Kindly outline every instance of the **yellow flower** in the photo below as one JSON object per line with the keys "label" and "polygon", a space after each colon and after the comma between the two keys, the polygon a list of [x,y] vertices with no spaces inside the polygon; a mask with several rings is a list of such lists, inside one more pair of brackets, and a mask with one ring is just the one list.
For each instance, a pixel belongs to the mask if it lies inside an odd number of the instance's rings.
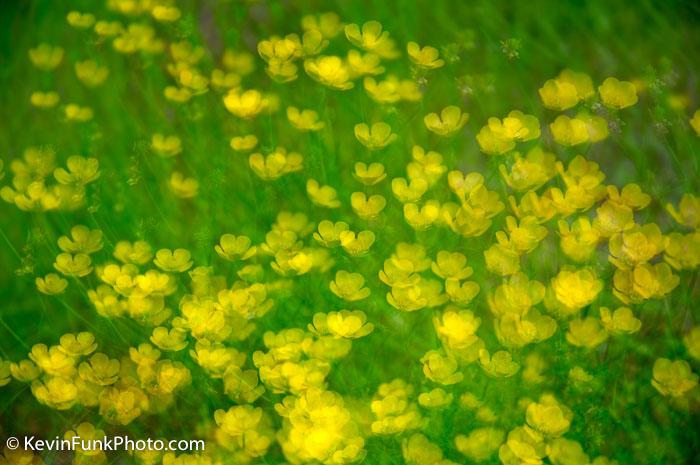
{"label": "yellow flower", "polygon": [[41,374],[41,370],[35,363],[30,360],[25,359],[20,361],[17,363],[11,363],[9,369],[12,376],[17,380],[21,382],[29,382],[34,380],[38,378]]}
{"label": "yellow flower", "polygon": [[233,150],[241,152],[246,152],[251,150],[256,147],[258,143],[258,139],[255,135],[249,134],[249,135],[233,137],[230,141],[230,145]]}
{"label": "yellow flower", "polygon": [[633,210],[627,205],[611,201],[605,201],[600,207],[596,209],[596,216],[593,221],[593,226],[598,233],[603,237],[610,237],[635,227]]}
{"label": "yellow flower", "polygon": [[543,151],[540,147],[533,147],[527,154],[524,159],[519,153],[515,152],[515,158],[509,173],[504,164],[499,165],[499,171],[510,188],[521,192],[531,190],[536,190],[551,179],[556,175],[556,159],[553,153]]}
{"label": "yellow flower", "polygon": [[394,141],[395,141],[398,136],[391,132],[391,127],[387,124],[383,122],[373,123],[371,127],[364,123],[356,124],[354,127],[355,138],[370,150],[377,150],[385,147]]}
{"label": "yellow flower", "polygon": [[82,13],[78,11],[72,11],[67,14],[66,19],[69,25],[73,27],[81,29],[85,29],[91,27],[95,22],[95,16],[90,13]]}
{"label": "yellow flower", "polygon": [[353,173],[353,177],[366,186],[372,186],[377,184],[386,178],[385,166],[380,163],[375,162],[368,165],[362,162],[357,162],[355,165],[355,169]]}
{"label": "yellow flower", "polygon": [[443,355],[440,351],[432,350],[424,355],[420,360],[423,365],[423,372],[426,377],[432,381],[444,385],[450,385],[460,382],[463,378],[463,374],[458,371],[457,361],[449,355]]}
{"label": "yellow flower", "polygon": [[383,196],[376,194],[369,197],[362,192],[354,192],[351,196],[351,206],[354,212],[361,218],[365,220],[371,220],[376,218],[386,206],[386,200]]}
{"label": "yellow flower", "polygon": [[152,135],[151,144],[151,148],[159,155],[163,157],[172,157],[182,152],[182,143],[179,137],[175,135],[166,136],[165,134],[157,133]]}
{"label": "yellow flower", "polygon": [[165,249],[161,249],[157,251],[153,263],[162,270],[168,272],[183,272],[189,269],[192,265],[191,255],[188,250],[180,248],[175,250]]}
{"label": "yellow flower", "polygon": [[357,257],[366,255],[375,240],[375,234],[369,230],[365,230],[358,233],[357,234],[351,231],[342,231],[339,235],[341,247],[349,254]]}
{"label": "yellow flower", "polygon": [[424,118],[424,123],[427,129],[434,133],[444,137],[448,137],[455,134],[465,125],[469,118],[468,114],[463,112],[458,106],[448,106],[443,109],[439,115],[436,113],[429,113]]}
{"label": "yellow flower", "polygon": [[395,49],[393,40],[389,36],[389,32],[382,30],[382,25],[377,21],[372,20],[364,23],[361,28],[356,24],[349,24],[345,26],[345,34],[348,40],[354,45],[366,51],[375,53],[383,58],[392,59],[397,57],[398,53]]}
{"label": "yellow flower", "polygon": [[481,349],[479,352],[479,364],[486,373],[488,375],[492,377],[509,377],[514,375],[519,370],[520,365],[512,359],[511,352],[500,350],[491,355],[487,349]]}
{"label": "yellow flower", "polygon": [[548,309],[557,313],[563,316],[573,315],[581,309],[594,301],[603,288],[603,282],[597,278],[593,270],[589,268],[574,269],[565,267],[552,280],[546,296],[545,303]]}
{"label": "yellow flower", "polygon": [[688,269],[693,269],[700,265],[700,232],[695,232],[684,235],[677,233],[672,233],[666,236],[666,241],[664,249],[664,260],[677,270]]}
{"label": "yellow flower", "polygon": [[477,330],[481,324],[481,319],[475,316],[472,311],[458,308],[453,306],[448,306],[441,315],[433,317],[433,323],[438,336],[448,349],[453,350],[464,349],[471,346],[476,343],[480,339],[476,335]]}
{"label": "yellow flower", "polygon": [[256,116],[269,106],[269,99],[265,97],[257,90],[249,90],[242,92],[236,89],[232,89],[223,98],[224,104],[229,112],[240,118],[246,119],[250,119]]}
{"label": "yellow flower", "polygon": [[337,198],[337,191],[332,187],[327,185],[321,186],[315,179],[308,179],[306,185],[306,191],[309,198],[313,203],[319,206],[332,209],[340,207],[341,203]]}
{"label": "yellow flower", "polygon": [[598,89],[602,101],[605,106],[619,110],[636,104],[638,100],[636,88],[632,82],[626,81],[620,81],[613,77],[608,77]]}
{"label": "yellow flower", "polygon": [[45,294],[50,295],[60,294],[64,292],[68,284],[67,280],[64,279],[54,273],[48,273],[44,278],[38,277],[36,279],[36,286],[39,291]]}
{"label": "yellow flower", "polygon": [[581,216],[576,219],[570,226],[566,221],[560,220],[558,224],[560,237],[560,246],[565,255],[576,262],[585,262],[590,258],[600,240],[600,232],[592,226],[588,218]]}
{"label": "yellow flower", "polygon": [[169,188],[177,197],[185,199],[196,197],[198,193],[199,183],[195,178],[189,177],[185,177],[185,175],[175,170],[172,174],[169,180]]}
{"label": "yellow flower", "polygon": [[108,22],[110,21],[97,21],[94,26],[94,29],[97,35],[103,37],[114,36],[118,35],[122,33],[124,29],[122,24],[118,21]]}
{"label": "yellow flower", "polygon": [[296,152],[287,152],[285,148],[281,147],[277,147],[274,151],[265,156],[259,153],[254,153],[249,156],[249,165],[255,174],[262,179],[268,181],[277,179],[284,175],[303,170],[303,156]]}
{"label": "yellow flower", "polygon": [[515,148],[516,143],[513,139],[505,137],[494,132],[489,125],[487,125],[482,127],[476,137],[478,143],[482,152],[492,155],[500,155],[510,151]]}
{"label": "yellow flower", "polygon": [[496,243],[483,252],[487,269],[493,273],[503,276],[507,276],[516,273],[520,270],[520,257],[518,253],[507,246],[499,243]]}
{"label": "yellow flower", "polygon": [[654,265],[647,263],[643,263],[631,269],[625,270],[621,269],[617,269],[613,278],[613,294],[625,304],[634,303],[639,303],[648,299],[656,299],[661,298],[673,290],[679,284],[680,280],[678,276],[673,274],[669,265],[665,263],[658,263]]}
{"label": "yellow flower", "polygon": [[338,312],[320,313],[316,313],[313,318],[313,324],[308,325],[309,330],[319,335],[330,334],[337,338],[355,339],[365,336],[373,331],[375,325],[366,322],[366,316],[364,312],[357,310],[354,311],[342,310]]}
{"label": "yellow flower", "polygon": [[31,385],[32,392],[38,401],[48,406],[57,410],[66,410],[72,407],[76,402],[78,398],[78,389],[71,379],[58,376],[54,376],[42,381],[38,380],[34,380]]}
{"label": "yellow flower", "polygon": [[589,141],[592,143],[596,143],[606,139],[609,134],[608,123],[604,117],[592,115],[586,112],[578,112],[575,119],[585,123],[589,136]]}
{"label": "yellow flower", "polygon": [[573,107],[580,101],[579,95],[575,85],[572,83],[559,78],[546,81],[542,87],[538,91],[543,103],[545,107],[552,110],[563,111]]}
{"label": "yellow flower", "polygon": [[409,184],[404,178],[393,178],[391,185],[393,194],[401,203],[415,202],[419,200],[427,190],[429,186],[425,179],[419,178],[412,179]]}
{"label": "yellow flower", "polygon": [[174,6],[164,5],[155,5],[151,11],[151,14],[156,21],[163,22],[172,22],[177,21],[181,17],[181,13],[180,9]]}
{"label": "yellow flower", "polygon": [[353,273],[343,270],[339,270],[335,276],[335,280],[330,282],[330,289],[335,295],[344,300],[350,302],[362,300],[370,296],[370,289],[364,286],[365,284],[365,278],[359,273]]}
{"label": "yellow flower", "polygon": [[149,262],[153,255],[151,245],[144,241],[135,241],[133,244],[127,241],[121,241],[116,244],[113,256],[123,263],[131,263],[139,265],[143,265]]}
{"label": "yellow flower", "polygon": [[587,465],[591,462],[589,456],[584,452],[582,447],[579,442],[563,438],[556,438],[548,444],[546,449],[548,457],[553,464],[580,465]]}
{"label": "yellow flower", "polygon": [[467,435],[458,434],[455,438],[455,445],[458,451],[464,455],[469,459],[476,462],[481,462],[486,460],[493,455],[504,441],[505,435],[504,431],[496,428],[487,427],[475,428]]}
{"label": "yellow flower", "polygon": [[541,134],[539,122],[535,116],[523,114],[520,110],[512,110],[506,117],[501,120],[495,117],[489,118],[487,124],[490,130],[497,138],[516,141],[526,141],[538,138]]}
{"label": "yellow flower", "polygon": [[440,204],[435,200],[428,200],[421,206],[414,203],[408,203],[404,204],[403,209],[404,218],[411,227],[416,230],[428,230],[438,219],[441,211]]}
{"label": "yellow flower", "polygon": [[91,260],[89,255],[84,253],[70,254],[72,253],[62,253],[57,256],[53,267],[64,275],[69,276],[83,277],[92,272]]}
{"label": "yellow flower", "polygon": [[441,388],[435,388],[428,392],[423,392],[419,394],[418,401],[420,405],[426,408],[435,409],[445,407],[452,403],[454,396],[450,392],[449,394]]}
{"label": "yellow flower", "polygon": [[334,56],[320,56],[316,58],[309,58],[304,61],[304,67],[306,72],[311,78],[324,85],[337,90],[347,90],[354,87],[354,83],[350,81],[350,70],[340,57]]}
{"label": "yellow flower", "polygon": [[334,223],[328,220],[322,220],[318,225],[318,231],[313,233],[313,236],[315,240],[325,247],[334,247],[340,245],[341,238],[340,240],[341,233],[349,230],[349,225],[344,222],[340,222]]}
{"label": "yellow flower", "polygon": [[466,256],[458,252],[438,251],[436,260],[432,262],[431,267],[432,271],[438,276],[444,279],[454,279],[461,280],[469,278],[474,273],[471,267],[466,266],[467,260]]}
{"label": "yellow flower", "polygon": [[445,64],[444,60],[439,59],[439,52],[436,48],[429,46],[420,47],[416,42],[408,42],[407,46],[407,50],[410,60],[419,67],[427,69],[436,69],[441,67]]}
{"label": "yellow flower", "polygon": [[685,346],[688,351],[689,355],[697,360],[700,360],[700,326],[694,326],[683,338],[683,342]]}
{"label": "yellow flower", "polygon": [[639,264],[647,262],[664,251],[665,243],[665,239],[659,227],[654,223],[650,223],[642,226],[638,225],[612,236],[609,242],[610,253],[609,260],[618,268],[628,270]]}
{"label": "yellow flower", "polygon": [[694,130],[696,134],[700,136],[700,109],[696,110],[689,122],[691,126]]}
{"label": "yellow flower", "polygon": [[59,94],[53,91],[47,92],[33,92],[30,97],[30,101],[35,107],[42,108],[51,108],[55,106],[59,103],[60,99]]}
{"label": "yellow flower", "polygon": [[390,104],[395,103],[401,100],[413,102],[418,101],[422,98],[422,94],[416,82],[411,80],[399,80],[395,75],[390,75],[383,81],[378,82],[370,77],[365,77],[363,84],[366,93],[375,101],[382,104]]}
{"label": "yellow flower", "polygon": [[563,69],[556,79],[559,82],[569,83],[575,86],[579,100],[583,100],[587,99],[595,94],[591,77],[585,73],[577,72],[567,69]]}
{"label": "yellow flower", "polygon": [[64,50],[60,47],[51,45],[46,43],[42,43],[35,48],[29,50],[29,57],[35,67],[43,71],[49,71],[57,67],[62,61],[64,54]]}
{"label": "yellow flower", "polygon": [[681,199],[677,210],[671,203],[667,204],[666,209],[676,222],[684,226],[697,229],[700,225],[700,197],[690,194],[684,194]]}
{"label": "yellow flower", "polygon": [[229,261],[234,261],[238,259],[245,260],[255,255],[258,249],[255,246],[251,247],[251,240],[246,236],[235,236],[231,234],[225,234],[221,236],[219,243],[215,246],[215,250],[220,257]]}
{"label": "yellow flower", "polygon": [[385,70],[385,68],[381,66],[381,60],[379,56],[373,53],[369,53],[363,54],[356,50],[349,50],[346,60],[351,72],[351,75],[353,79],[363,76],[370,75],[375,75],[382,74]]}
{"label": "yellow flower", "polygon": [[168,100],[179,103],[184,103],[188,101],[192,98],[193,94],[191,90],[184,87],[168,86],[164,89],[164,95]]}
{"label": "yellow flower", "polygon": [[109,70],[107,67],[101,66],[96,62],[92,60],[88,60],[75,63],[75,73],[79,80],[88,87],[96,87],[103,83],[109,75]]}
{"label": "yellow flower", "polygon": [[508,234],[502,231],[496,232],[496,237],[499,243],[521,254],[530,252],[548,235],[548,229],[540,225],[538,220],[533,216],[527,216],[518,221],[513,215],[506,217],[506,227]]}
{"label": "yellow flower", "polygon": [[102,386],[110,385],[116,382],[119,376],[120,364],[119,360],[111,359],[102,353],[96,353],[90,357],[89,362],[82,362],[78,368],[79,376],[85,381]]}
{"label": "yellow flower", "polygon": [[331,39],[338,35],[343,30],[343,26],[339,16],[333,12],[328,12],[316,15],[306,15],[302,17],[301,24],[302,28],[306,31],[314,30],[320,32],[326,39]]}
{"label": "yellow flower", "polygon": [[76,104],[69,104],[65,106],[64,111],[66,118],[73,121],[84,122],[91,120],[93,117],[93,110],[88,107],[82,107]]}
{"label": "yellow flower", "polygon": [[550,439],[560,437],[569,430],[573,414],[571,410],[557,401],[552,395],[546,394],[541,396],[539,402],[533,402],[528,405],[526,412],[526,419],[528,426],[545,437]]}
{"label": "yellow flower", "polygon": [[550,125],[550,130],[555,141],[560,144],[568,146],[572,146],[584,143],[590,141],[590,135],[585,121],[577,118],[571,118],[566,115],[559,115]]}
{"label": "yellow flower", "polygon": [[187,346],[186,333],[185,331],[178,328],[169,329],[160,325],[159,327],[154,328],[150,340],[154,344],[162,350],[171,351],[178,351],[183,349]]}
{"label": "yellow flower", "polygon": [[582,347],[592,349],[600,345],[607,339],[608,335],[601,325],[599,320],[591,316],[589,316],[584,319],[580,319],[572,320],[569,324],[569,330],[566,334],[566,340],[571,344],[578,347]]}
{"label": "yellow flower", "polygon": [[295,107],[291,106],[287,108],[287,117],[291,124],[297,129],[301,131],[317,131],[324,128],[325,124],[323,121],[319,121],[319,116],[316,111],[307,109],[301,111]]}
{"label": "yellow flower", "polygon": [[607,307],[600,307],[600,319],[605,329],[608,333],[616,335],[623,334],[632,334],[638,331],[641,327],[641,321],[635,317],[631,309],[627,307],[619,307],[612,313]]}
{"label": "yellow flower", "polygon": [[653,378],[651,382],[655,389],[665,396],[680,397],[698,385],[698,375],[693,373],[689,364],[684,360],[678,360],[672,361],[664,358],[660,358],[655,361],[653,368]]}
{"label": "yellow flower", "polygon": [[60,236],[57,242],[59,247],[63,252],[92,254],[98,251],[102,248],[102,237],[103,235],[101,230],[91,230],[87,227],[83,225],[75,225],[71,230],[71,237],[65,236]]}

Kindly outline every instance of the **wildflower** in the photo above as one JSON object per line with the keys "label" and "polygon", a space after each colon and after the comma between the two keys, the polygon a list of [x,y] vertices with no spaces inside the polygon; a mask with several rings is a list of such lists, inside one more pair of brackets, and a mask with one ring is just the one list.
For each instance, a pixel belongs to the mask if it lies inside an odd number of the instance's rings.
{"label": "wildflower", "polygon": [[564,268],[552,280],[550,286],[547,290],[545,302],[548,309],[557,313],[563,316],[573,315],[581,309],[594,301],[603,288],[603,282],[597,278],[594,272],[589,268],[576,269],[570,268]]}
{"label": "wildflower", "polygon": [[255,135],[249,134],[249,135],[233,137],[230,141],[230,145],[232,149],[236,151],[243,152],[249,151],[256,147],[258,143],[258,139]]}
{"label": "wildflower", "polygon": [[386,178],[385,167],[380,163],[375,162],[368,165],[358,161],[355,165],[355,169],[353,173],[353,177],[366,186],[372,186],[377,184]]}
{"label": "wildflower", "polygon": [[121,387],[109,386],[103,390],[99,396],[99,413],[109,424],[127,425],[143,413],[149,406],[149,400],[143,390],[136,386],[129,386]]}
{"label": "wildflower", "polygon": [[576,262],[585,262],[590,258],[600,240],[600,232],[592,226],[587,217],[578,217],[570,226],[566,221],[562,220],[558,222],[560,238],[560,246],[565,255]]}
{"label": "wildflower", "polygon": [[177,197],[185,199],[196,197],[198,193],[199,186],[199,182],[195,179],[191,177],[185,177],[185,175],[176,171],[171,174],[169,182],[169,188]]}
{"label": "wildflower", "polygon": [[408,42],[407,47],[409,58],[414,64],[421,68],[430,69],[436,69],[441,67],[445,64],[444,60],[438,58],[439,56],[439,52],[436,48],[429,46],[420,47],[416,42]]}
{"label": "wildflower", "polygon": [[603,117],[592,115],[586,112],[579,112],[575,118],[576,120],[583,121],[586,126],[588,133],[590,143],[596,143],[606,139],[609,135],[608,122]]}
{"label": "wildflower", "polygon": [[659,228],[656,224],[652,223],[641,226],[637,226],[612,236],[609,242],[610,252],[609,260],[619,269],[629,269],[638,264],[647,262],[663,251],[665,244],[664,238]]}
{"label": "wildflower", "polygon": [[569,330],[566,335],[567,341],[574,346],[587,348],[591,349],[596,347],[603,343],[607,339],[608,335],[603,329],[599,320],[591,316],[585,317],[587,318],[574,320],[569,323]]}
{"label": "wildflower", "polygon": [[83,277],[92,272],[91,260],[89,255],[82,253],[73,254],[69,253],[61,253],[56,258],[54,264],[54,268],[66,276],[72,276]]}
{"label": "wildflower", "polygon": [[565,406],[561,404],[551,395],[546,394],[541,396],[539,402],[533,402],[528,405],[526,412],[526,419],[528,426],[537,432],[550,439],[559,437],[566,433],[569,429],[573,415],[572,411]]}
{"label": "wildflower", "polygon": [[159,249],[156,253],[153,263],[159,268],[167,272],[183,272],[191,268],[192,264],[191,255],[189,251],[185,249],[177,249],[173,250],[167,249]]}
{"label": "wildflower", "polygon": [[683,342],[690,356],[696,359],[696,360],[700,360],[700,326],[694,326],[683,338]]}
{"label": "wildflower", "polygon": [[339,16],[333,12],[328,12],[317,15],[306,15],[302,18],[301,23],[302,28],[306,31],[317,31],[321,33],[324,38],[331,39],[338,35],[343,29],[343,27]]}
{"label": "wildflower", "polygon": [[693,269],[700,265],[700,232],[694,232],[684,235],[677,233],[672,233],[665,236],[664,255],[664,260],[677,270],[686,269]]}
{"label": "wildflower", "polygon": [[238,259],[245,260],[255,255],[257,250],[255,246],[251,246],[251,240],[246,236],[235,236],[231,234],[225,234],[221,236],[219,243],[215,246],[215,250],[220,257],[229,261],[234,261]]}
{"label": "wildflower", "polygon": [[502,231],[496,233],[497,240],[502,244],[506,245],[513,250],[520,253],[530,253],[548,233],[546,228],[540,225],[537,219],[533,216],[528,216],[521,219],[519,223],[515,217],[509,216],[506,219],[506,226],[508,234]]}
{"label": "wildflower", "polygon": [[381,66],[381,58],[377,55],[373,53],[367,53],[363,54],[356,50],[349,50],[346,59],[352,78],[354,79],[362,76],[382,74],[385,70],[385,68]]}
{"label": "wildflower", "polygon": [[30,102],[35,106],[39,108],[51,108],[56,106],[60,102],[60,97],[58,93],[51,91],[47,92],[33,92],[30,97]]}
{"label": "wildflower", "polygon": [[192,98],[193,94],[191,90],[184,87],[168,86],[164,90],[164,94],[165,98],[171,101],[178,103],[183,103],[187,102]]}
{"label": "wildflower", "polygon": [[335,276],[335,280],[330,282],[330,289],[335,295],[344,300],[350,302],[362,300],[366,298],[370,295],[370,288],[364,287],[365,281],[364,277],[358,273],[353,273],[343,270],[339,270]]}
{"label": "wildflower", "polygon": [[488,126],[490,130],[497,138],[515,141],[528,141],[540,137],[540,127],[539,122],[535,116],[531,115],[524,115],[521,111],[515,110],[509,113],[506,117],[501,120],[495,117],[488,118]]}
{"label": "wildflower", "polygon": [[225,96],[223,100],[227,110],[237,117],[244,119],[249,119],[253,118],[267,108],[270,102],[268,98],[263,96],[262,93],[256,90],[248,90],[241,93],[239,90],[231,89]]}
{"label": "wildflower", "polygon": [[446,385],[454,384],[460,382],[463,378],[463,374],[457,370],[457,361],[452,357],[448,355],[446,356],[435,350],[431,350],[424,355],[420,360],[423,365],[423,374],[430,380],[439,384]]}
{"label": "wildflower", "polygon": [[528,152],[524,159],[519,153],[515,152],[515,160],[509,173],[504,164],[499,165],[499,170],[502,176],[508,185],[515,190],[520,192],[537,189],[554,177],[556,173],[555,156],[551,153],[543,151],[540,147],[535,147]]}
{"label": "wildflower", "polygon": [[365,123],[356,124],[354,128],[355,137],[359,140],[358,141],[371,150],[377,150],[385,147],[397,139],[397,135],[391,132],[391,128],[388,124],[381,122],[372,124],[371,128]]}
{"label": "wildflower", "polygon": [[510,352],[501,350],[496,352],[492,355],[485,349],[479,350],[479,363],[482,368],[489,376],[496,377],[509,377],[515,374],[519,370],[520,366],[517,362],[513,361]]}
{"label": "wildflower", "polygon": [[109,359],[105,354],[99,353],[92,355],[88,362],[82,362],[78,368],[78,372],[81,378],[88,382],[104,386],[113,384],[117,381],[120,368],[120,362],[115,359]]}
{"label": "wildflower", "polygon": [[59,410],[66,410],[72,407],[76,403],[78,395],[78,391],[76,386],[71,379],[58,376],[54,376],[42,381],[38,380],[34,380],[31,385],[32,392],[38,401],[52,408]]}
{"label": "wildflower", "polygon": [[600,319],[606,331],[611,334],[631,334],[637,332],[641,327],[641,321],[635,317],[631,309],[627,307],[619,307],[612,313],[607,307],[600,307]]}
{"label": "wildflower", "polygon": [[467,435],[458,434],[455,438],[455,445],[458,451],[464,455],[469,459],[473,461],[480,462],[486,460],[495,453],[503,442],[505,437],[505,432],[497,428],[485,427],[474,429]]}
{"label": "wildflower", "polygon": [[340,222],[334,223],[328,220],[322,220],[318,225],[318,231],[313,233],[313,236],[315,240],[325,247],[334,247],[340,244],[340,237],[341,233],[349,230],[349,225],[344,222]]}
{"label": "wildflower", "polygon": [[598,89],[602,101],[607,107],[619,110],[636,104],[638,99],[636,89],[633,83],[626,81],[620,81],[613,77],[608,77]]}
{"label": "wildflower", "polygon": [[667,204],[666,209],[676,222],[683,226],[697,229],[700,225],[700,198],[691,194],[684,194],[681,199],[677,210],[672,204]]}
{"label": "wildflower", "polygon": [[651,383],[654,388],[664,396],[680,397],[698,385],[698,375],[693,373],[689,364],[684,360],[677,360],[673,361],[663,358],[658,358],[653,365],[653,378]]}
{"label": "wildflower", "polygon": [[51,295],[60,294],[64,292],[68,284],[67,280],[64,279],[54,273],[48,273],[44,278],[37,277],[35,282],[38,290],[44,294]]}
{"label": "wildflower", "polygon": [[274,151],[265,156],[259,153],[255,153],[249,156],[249,165],[255,174],[264,180],[275,180],[286,174],[301,171],[303,168],[303,157],[299,153],[293,152],[288,152],[282,147],[277,147]]}
{"label": "wildflower", "polygon": [[484,253],[487,269],[493,273],[503,276],[507,276],[516,273],[520,270],[520,265],[519,254],[506,245],[497,243],[490,246]]}
{"label": "wildflower", "polygon": [[337,198],[337,192],[333,187],[325,185],[321,186],[315,179],[308,179],[306,185],[306,191],[311,201],[315,204],[319,206],[332,209],[340,207],[340,202]]}
{"label": "wildflower", "polygon": [[73,121],[84,122],[88,121],[92,119],[94,114],[92,109],[88,107],[82,107],[76,104],[72,104],[65,105],[64,111],[66,118]]}
{"label": "wildflower", "polygon": [[607,238],[635,227],[634,217],[632,209],[626,205],[611,201],[605,201],[600,207],[596,209],[596,216],[593,221],[593,226],[600,236]]}
{"label": "wildflower", "polygon": [[287,107],[287,117],[291,124],[297,129],[301,131],[317,131],[325,127],[325,123],[323,121],[319,121],[319,116],[317,112],[312,110],[300,110],[295,107]]}
{"label": "wildflower", "polygon": [[638,303],[648,299],[656,299],[661,298],[673,290],[679,284],[680,280],[678,276],[673,274],[669,265],[665,263],[658,263],[654,265],[647,263],[643,263],[636,266],[632,269],[617,269],[613,277],[613,294],[625,304]]}
{"label": "wildflower", "polygon": [[590,463],[589,456],[584,452],[582,447],[579,442],[560,437],[553,440],[547,446],[547,453],[550,460],[555,464],[585,465]]}
{"label": "wildflower", "polygon": [[367,254],[375,239],[375,235],[372,231],[368,230],[361,231],[357,234],[348,230],[340,232],[339,237],[341,246],[346,252],[352,256],[358,257]]}
{"label": "wildflower", "polygon": [[410,183],[403,178],[393,178],[391,185],[393,194],[400,202],[404,203],[415,202],[419,200],[428,189],[428,185],[427,181],[421,178],[417,178],[410,180]]}
{"label": "wildflower", "polygon": [[320,335],[329,334],[335,337],[350,339],[354,339],[362,337],[372,332],[374,328],[373,323],[366,323],[366,316],[364,312],[358,310],[354,311],[342,310],[338,312],[329,312],[328,314],[320,313],[316,313],[313,318],[313,325],[309,324],[309,330]]}
{"label": "wildflower", "polygon": [[182,144],[180,139],[178,136],[174,135],[167,136],[160,133],[157,133],[152,135],[151,144],[151,148],[159,155],[163,157],[172,157],[182,152]]}
{"label": "wildflower", "polygon": [[514,140],[494,132],[489,125],[487,125],[482,127],[476,137],[478,143],[482,152],[491,155],[501,155],[514,149],[516,144]]}
{"label": "wildflower", "polygon": [[105,81],[109,74],[109,70],[107,67],[101,66],[96,62],[92,60],[88,60],[75,63],[75,73],[79,80],[88,87],[96,87],[100,85]]}
{"label": "wildflower", "polygon": [[560,79],[550,79],[538,90],[539,94],[544,106],[549,109],[559,111],[563,111],[575,106],[580,100],[576,87],[573,83],[564,81]]}
{"label": "wildflower", "polygon": [[162,350],[173,351],[178,351],[184,349],[187,345],[186,336],[186,332],[181,329],[175,328],[168,330],[168,328],[160,326],[155,328],[154,329],[150,338],[150,341]]}
{"label": "wildflower", "polygon": [[476,332],[481,323],[481,319],[475,316],[473,312],[469,310],[459,309],[455,307],[449,306],[440,315],[433,318],[433,323],[438,336],[448,349],[455,350],[464,349],[476,343],[478,339]]}
{"label": "wildflower", "polygon": [[29,50],[29,57],[33,65],[37,68],[43,71],[49,71],[57,67],[62,61],[64,54],[63,48],[45,43],[43,43],[34,48]]}
{"label": "wildflower", "polygon": [[95,16],[90,13],[83,13],[74,10],[69,12],[66,17],[68,24],[76,28],[85,29],[91,27],[95,22]]}
{"label": "wildflower", "polygon": [[403,209],[404,218],[411,227],[417,230],[425,230],[429,228],[438,220],[440,213],[440,204],[434,200],[429,200],[420,207],[414,203],[408,203],[404,204]]}
{"label": "wildflower", "polygon": [[577,118],[571,118],[566,115],[559,115],[550,125],[550,130],[555,141],[560,144],[568,146],[572,146],[581,144],[590,141],[590,135],[585,121]]}
{"label": "wildflower", "polygon": [[366,51],[375,53],[383,58],[390,59],[396,58],[398,54],[394,47],[394,41],[389,36],[389,32],[382,30],[382,25],[377,21],[368,21],[363,24],[361,29],[357,24],[350,24],[345,26],[345,34],[348,40],[354,45]]}
{"label": "wildflower", "polygon": [[377,82],[376,80],[370,77],[366,77],[363,81],[363,85],[366,92],[373,100],[381,104],[390,104],[395,103],[401,100],[413,102],[418,101],[422,98],[422,94],[416,83],[410,80],[399,80],[396,76],[390,75],[385,80]]}
{"label": "wildflower", "polygon": [[462,112],[460,108],[456,106],[448,106],[443,109],[439,115],[436,113],[429,113],[424,118],[424,123],[427,129],[440,136],[447,137],[454,135],[465,125],[469,118],[468,114]]}
{"label": "wildflower", "polygon": [[347,66],[340,57],[334,56],[320,56],[316,58],[309,58],[304,61],[304,68],[307,74],[313,79],[326,86],[336,90],[347,90],[354,87],[354,83],[350,81],[350,71]]}
{"label": "wildflower", "polygon": [[692,128],[693,128],[697,135],[700,135],[700,109],[696,110],[689,122]]}
{"label": "wildflower", "polygon": [[418,399],[419,404],[425,408],[436,409],[445,407],[451,404],[454,398],[453,394],[449,394],[441,388],[435,388],[433,390],[419,394]]}

